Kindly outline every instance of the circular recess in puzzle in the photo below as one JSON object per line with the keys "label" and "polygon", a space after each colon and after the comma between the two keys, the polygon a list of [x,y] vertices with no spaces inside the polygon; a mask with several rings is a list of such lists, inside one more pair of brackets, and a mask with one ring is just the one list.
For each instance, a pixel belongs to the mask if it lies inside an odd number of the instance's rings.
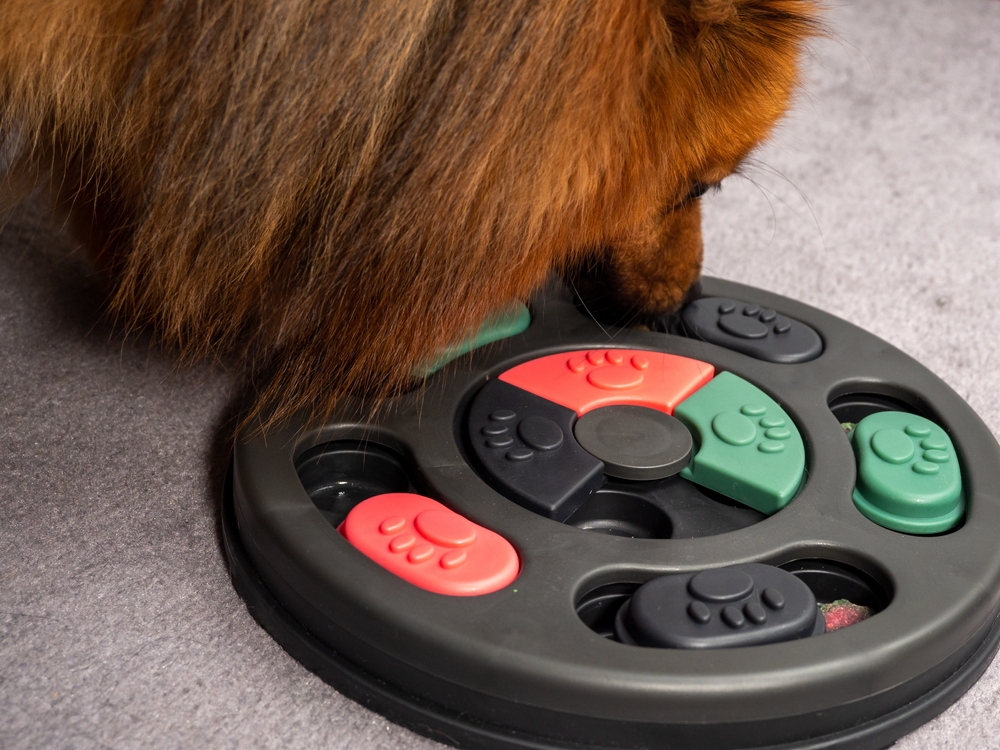
{"label": "circular recess in puzzle", "polygon": [[317,508],[328,522],[335,526],[341,523],[353,507],[365,499],[374,495],[395,492],[406,492],[411,485],[404,459],[395,452],[382,446],[345,439],[317,446],[302,454],[295,463],[299,479]]}
{"label": "circular recess in puzzle", "polygon": [[664,507],[646,492],[640,494],[630,488],[605,486],[590,496],[585,503],[566,520],[566,524],[582,529],[615,536],[644,539],[660,539],[671,538],[674,533],[674,525]]}
{"label": "circular recess in puzzle", "polygon": [[662,479],[679,473],[689,461],[693,445],[690,433],[678,420],[662,412],[642,407],[624,405],[603,407],[589,412],[577,420],[574,429],[575,438],[583,448],[603,462],[605,473],[609,476],[634,480],[649,480]]}
{"label": "circular recess in puzzle", "polygon": [[578,528],[605,534],[643,539],[691,539],[714,536],[749,527],[766,519],[762,513],[675,475],[662,480],[638,482],[608,478],[605,484],[591,495],[564,523]]}
{"label": "circular recess in puzzle", "polygon": [[424,734],[467,748],[691,749],[883,747],[953,703],[985,669],[1000,644],[999,601],[981,592],[1000,590],[1000,499],[1000,449],[989,430],[956,393],[905,354],[842,320],[761,290],[706,278],[703,297],[677,316],[708,309],[718,340],[681,325],[669,332],[605,328],[583,316],[567,290],[554,286],[531,302],[530,324],[466,357],[427,357],[442,369],[417,390],[394,397],[374,416],[368,404],[345,401],[323,426],[293,421],[264,435],[248,432],[237,440],[221,526],[234,583],[254,616],[293,656],[345,694]]}

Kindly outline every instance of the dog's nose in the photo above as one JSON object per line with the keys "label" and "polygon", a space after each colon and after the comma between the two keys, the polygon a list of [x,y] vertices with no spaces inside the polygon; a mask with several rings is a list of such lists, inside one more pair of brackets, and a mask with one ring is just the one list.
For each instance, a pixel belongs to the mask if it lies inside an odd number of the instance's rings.
{"label": "dog's nose", "polygon": [[678,308],[681,309],[702,296],[702,286],[701,279],[699,278],[693,282],[684,296]]}

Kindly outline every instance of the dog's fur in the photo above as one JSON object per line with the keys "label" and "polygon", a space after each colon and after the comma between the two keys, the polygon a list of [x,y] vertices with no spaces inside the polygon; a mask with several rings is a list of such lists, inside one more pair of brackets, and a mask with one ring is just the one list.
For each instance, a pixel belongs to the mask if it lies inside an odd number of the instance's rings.
{"label": "dog's fur", "polygon": [[507,301],[526,298],[552,273],[599,267],[617,305],[648,317],[675,307],[699,273],[701,255],[699,187],[716,183],[735,169],[784,111],[796,83],[797,58],[814,25],[808,0],[0,0],[0,167],[23,186],[47,178],[84,221],[95,261],[110,281],[111,309],[137,324],[150,324],[187,357],[234,348],[259,386],[257,415],[277,420],[299,410],[320,418],[348,391],[389,394],[435,351],[462,338]]}

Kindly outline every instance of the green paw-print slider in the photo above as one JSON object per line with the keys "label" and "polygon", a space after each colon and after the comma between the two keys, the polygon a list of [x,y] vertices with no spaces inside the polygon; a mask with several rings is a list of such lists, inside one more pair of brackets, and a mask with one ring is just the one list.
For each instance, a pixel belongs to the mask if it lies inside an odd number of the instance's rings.
{"label": "green paw-print slider", "polygon": [[803,442],[793,422],[777,403],[754,385],[729,372],[723,372],[678,405],[673,414],[691,430],[697,448],[690,463],[681,473],[682,477],[713,490],[766,514],[771,514],[783,507],[796,495],[802,483],[805,459]]}
{"label": "green paw-print slider", "polygon": [[484,321],[480,328],[470,334],[466,339],[437,352],[427,362],[413,369],[412,376],[419,378],[426,378],[438,371],[450,362],[473,350],[486,345],[524,332],[531,324],[531,316],[527,306],[520,302],[514,302]]}
{"label": "green paw-print slider", "polygon": [[949,437],[938,425],[920,416],[902,412],[878,412],[860,421],[851,436],[858,466],[858,476],[853,498],[856,507],[869,519],[886,528],[910,534],[932,534],[946,531],[958,523],[964,513],[961,474],[955,450]]}

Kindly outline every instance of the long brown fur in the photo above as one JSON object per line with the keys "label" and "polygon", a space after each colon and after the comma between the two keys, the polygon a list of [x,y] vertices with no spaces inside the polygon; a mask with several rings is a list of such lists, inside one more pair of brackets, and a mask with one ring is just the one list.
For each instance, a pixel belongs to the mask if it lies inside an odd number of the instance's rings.
{"label": "long brown fur", "polygon": [[256,415],[269,422],[299,411],[321,418],[349,391],[384,395],[404,385],[429,354],[464,337],[506,301],[526,299],[550,274],[599,265],[619,305],[650,316],[677,305],[700,271],[700,203],[687,197],[698,184],[714,184],[733,171],[785,110],[796,83],[796,61],[814,22],[809,0],[0,0],[0,164],[12,181],[49,180],[86,220],[94,259],[110,280],[112,310],[138,324],[149,324],[187,357],[234,349],[259,387]]}

